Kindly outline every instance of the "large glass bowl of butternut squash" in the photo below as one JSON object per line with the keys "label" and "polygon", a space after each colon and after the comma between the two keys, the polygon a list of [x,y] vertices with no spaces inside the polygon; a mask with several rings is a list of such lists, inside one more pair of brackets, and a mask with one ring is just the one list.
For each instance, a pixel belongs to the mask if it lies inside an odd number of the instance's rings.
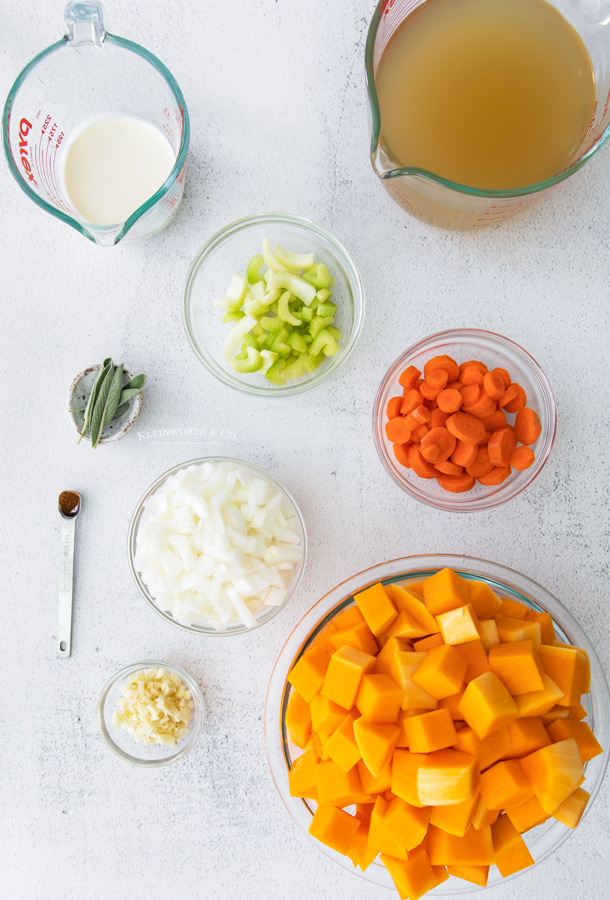
{"label": "large glass bowl of butternut squash", "polygon": [[308,612],[286,642],[273,671],[266,700],[265,729],[268,760],[277,789],[293,819],[324,854],[370,882],[396,889],[400,897],[415,900],[431,891],[437,895],[462,894],[491,887],[516,876],[552,854],[578,825],[596,797],[607,766],[610,743],[610,697],[602,667],[586,634],[561,602],[533,580],[501,565],[465,556],[428,555],[398,559],[370,568],[335,587]]}

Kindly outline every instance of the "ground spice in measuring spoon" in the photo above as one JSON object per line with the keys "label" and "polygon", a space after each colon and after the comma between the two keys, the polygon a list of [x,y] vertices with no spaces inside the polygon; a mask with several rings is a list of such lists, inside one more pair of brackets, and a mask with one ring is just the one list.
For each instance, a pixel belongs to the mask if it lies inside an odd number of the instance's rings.
{"label": "ground spice in measuring spoon", "polygon": [[59,496],[59,505],[64,515],[69,516],[76,510],[80,502],[80,496],[78,493],[71,491],[63,491]]}

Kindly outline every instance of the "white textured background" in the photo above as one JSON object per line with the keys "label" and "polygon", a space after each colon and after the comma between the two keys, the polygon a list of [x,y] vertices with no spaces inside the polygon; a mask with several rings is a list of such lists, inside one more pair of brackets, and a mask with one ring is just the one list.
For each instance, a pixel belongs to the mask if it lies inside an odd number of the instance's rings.
{"label": "white textured background", "polygon": [[[239,0],[231,4],[138,0],[107,5],[113,31],[146,46],[168,65],[182,88],[191,114],[192,136],[185,198],[172,228],[148,242],[103,250],[34,206],[0,164],[1,219],[2,551],[2,711],[0,731],[0,897],[14,900],[156,900],[166,897],[375,900],[393,896],[335,867],[296,829],[274,789],[264,754],[262,718],[267,681],[283,641],[308,608],[329,588],[358,570],[396,556],[429,552],[456,552],[484,556],[536,578],[572,609],[608,666],[609,498],[608,328],[609,318],[610,153],[606,150],[531,212],[486,233],[443,233],[404,215],[379,185],[369,165],[363,51],[373,1]],[[504,332],[538,359],[554,387],[559,410],[556,448],[542,474],[526,493],[500,508],[466,517],[435,511],[413,502],[392,483],[375,455],[370,422],[373,397],[385,369],[407,346],[432,332],[460,325]],[[367,292],[367,318],[359,344],[344,370],[324,386],[290,400],[268,402],[231,391],[209,376],[188,348],[181,322],[181,289],[190,260],[212,232],[240,216],[272,210],[287,211],[316,220],[334,232],[356,258]],[[309,563],[299,594],[273,622],[252,634],[227,640],[190,637],[152,614],[131,581],[126,560],[126,531],[135,503],[151,481],[172,465],[209,452],[240,456],[267,468],[293,492],[304,512],[310,539]],[[112,756],[99,737],[95,715],[99,690],[119,667],[148,656],[183,664],[198,680],[206,696],[208,718],[200,742],[187,758],[165,769],[141,772]],[[175,427],[230,429],[237,439],[141,441],[133,432],[123,442],[96,450],[77,445],[65,408],[66,391],[75,373],[108,355],[149,376],[141,430]],[[552,859],[492,893],[498,899],[602,900],[608,896],[608,783],[584,823]],[[24,64],[63,34],[62,3],[3,0],[0,90],[3,98]],[[67,662],[55,659],[59,532],[57,494],[68,487],[82,491],[85,506],[78,525],[73,655]]]}

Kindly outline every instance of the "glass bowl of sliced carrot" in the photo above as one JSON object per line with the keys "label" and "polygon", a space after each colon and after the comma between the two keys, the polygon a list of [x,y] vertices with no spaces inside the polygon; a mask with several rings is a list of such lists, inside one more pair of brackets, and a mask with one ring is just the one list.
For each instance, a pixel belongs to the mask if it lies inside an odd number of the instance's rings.
{"label": "glass bowl of sliced carrot", "polygon": [[556,431],[556,405],[551,386],[541,367],[521,346],[501,335],[477,329],[458,329],[434,334],[413,345],[392,364],[378,389],[373,412],[374,439],[381,461],[393,480],[406,492],[419,501],[447,511],[470,512],[492,508],[518,495],[538,476],[550,455]]}
{"label": "glass bowl of sliced carrot", "polygon": [[[277,790],[294,821],[325,856],[371,883],[400,889],[402,896],[459,895],[501,884],[542,861],[562,845],[590,808],[601,785],[608,763],[610,740],[610,696],[603,669],[586,634],[563,604],[535,581],[507,567],[472,557],[437,554],[402,558],[374,566],[339,584],[309,610],[285,643],[271,677],[265,705],[265,739],[269,765]],[[475,640],[464,640],[468,626],[476,628]]]}

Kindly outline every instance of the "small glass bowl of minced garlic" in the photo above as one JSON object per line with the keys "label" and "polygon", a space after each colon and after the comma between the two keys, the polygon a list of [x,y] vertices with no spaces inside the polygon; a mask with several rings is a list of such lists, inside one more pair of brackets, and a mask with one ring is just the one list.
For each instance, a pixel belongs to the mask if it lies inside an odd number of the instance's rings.
{"label": "small glass bowl of minced garlic", "polygon": [[123,668],[109,680],[102,691],[98,705],[98,723],[105,742],[119,757],[133,764],[144,767],[156,767],[166,765],[184,756],[196,744],[204,719],[204,700],[198,685],[190,675],[180,667],[163,662],[147,660]]}

